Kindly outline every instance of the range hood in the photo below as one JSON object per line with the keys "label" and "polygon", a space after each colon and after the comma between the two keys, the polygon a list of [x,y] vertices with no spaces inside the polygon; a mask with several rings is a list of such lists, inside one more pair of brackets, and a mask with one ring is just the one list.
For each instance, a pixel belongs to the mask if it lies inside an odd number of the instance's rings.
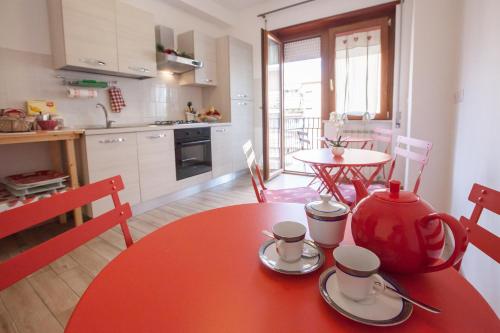
{"label": "range hood", "polygon": [[[156,53],[157,67],[158,71],[166,71],[177,74],[181,74],[186,72],[200,68],[204,65],[201,61],[179,56],[173,54],[169,54],[158,52]],[[156,43],[163,45],[165,49],[174,49],[174,33],[173,29],[163,26],[159,25],[155,27]]]}
{"label": "range hood", "polygon": [[163,54],[158,51],[156,56],[157,62],[157,69],[161,71],[168,71],[173,73],[178,74],[184,73],[202,67],[202,63],[203,62],[183,57],[177,56],[174,54]]}

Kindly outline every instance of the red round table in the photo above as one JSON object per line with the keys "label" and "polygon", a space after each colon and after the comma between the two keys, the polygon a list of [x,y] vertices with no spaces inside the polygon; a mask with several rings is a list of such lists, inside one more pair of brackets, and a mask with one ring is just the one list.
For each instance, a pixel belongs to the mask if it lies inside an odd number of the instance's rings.
{"label": "red round table", "polygon": [[[381,328],[366,326],[347,319],[328,306],[319,294],[318,281],[320,273],[332,265],[331,250],[325,251],[327,261],[320,270],[306,276],[286,276],[269,270],[260,263],[257,250],[267,238],[260,233],[262,229],[271,229],[273,224],[283,220],[294,220],[306,224],[303,206],[296,204],[248,204],[211,210],[181,219],[150,234],[123,252],[96,277],[80,300],[66,328],[66,333],[135,332],[328,332],[381,331]],[[496,315],[475,289],[451,267],[440,272],[410,276],[392,275],[411,295],[442,310],[438,316],[415,307],[412,316],[403,324],[382,330],[398,332],[498,332],[500,327]],[[346,242],[352,242],[348,226]]]}
{"label": "red round table", "polygon": [[[349,175],[359,178],[364,181],[366,187],[368,188],[386,163],[392,160],[391,155],[381,152],[371,150],[361,149],[345,148],[344,154],[340,157],[335,157],[332,153],[330,148],[320,148],[322,149],[303,150],[298,152],[293,155],[294,158],[310,165],[312,169],[328,190],[331,193],[339,200],[347,204],[355,203],[353,198],[346,198],[343,194],[338,185],[342,175],[344,183],[347,180]],[[361,167],[376,167],[367,178],[361,171]],[[331,171],[336,168],[335,172]]]}

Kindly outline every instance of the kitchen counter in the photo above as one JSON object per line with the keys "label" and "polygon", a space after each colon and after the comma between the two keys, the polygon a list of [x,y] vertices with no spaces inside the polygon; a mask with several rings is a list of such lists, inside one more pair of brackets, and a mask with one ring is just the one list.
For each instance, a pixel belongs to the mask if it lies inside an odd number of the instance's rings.
{"label": "kitchen counter", "polygon": [[86,135],[114,134],[121,133],[129,133],[149,131],[155,131],[170,130],[187,128],[208,127],[228,126],[232,123],[190,123],[192,124],[169,125],[145,125],[141,124],[135,125],[129,125],[121,127],[120,126],[109,128],[88,128],[84,130]]}
{"label": "kitchen counter", "polygon": [[42,131],[23,132],[5,133],[0,133],[0,144],[28,143],[33,142],[56,141],[77,139],[80,135],[84,133],[84,130],[80,129],[62,129],[64,130]]}

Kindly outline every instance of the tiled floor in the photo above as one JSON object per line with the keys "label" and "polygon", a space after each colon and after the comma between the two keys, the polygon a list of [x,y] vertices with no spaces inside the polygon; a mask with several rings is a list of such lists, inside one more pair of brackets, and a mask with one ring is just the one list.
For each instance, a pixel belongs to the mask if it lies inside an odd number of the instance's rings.
{"label": "tiled floor", "polygon": [[[14,285],[0,292],[0,333],[9,332],[25,333],[32,332],[43,333],[62,332],[79,298],[93,279],[107,263],[120,253],[125,247],[119,227],[115,227]],[[249,178],[243,177],[233,181],[210,189],[134,217],[129,222],[130,230],[135,241],[163,226],[181,217],[202,211],[230,205],[256,202]],[[64,226],[56,223],[50,223],[9,237],[0,241],[0,262],[65,230],[69,225]],[[280,188],[306,186],[312,178],[290,175],[283,175],[268,183],[269,188]]]}

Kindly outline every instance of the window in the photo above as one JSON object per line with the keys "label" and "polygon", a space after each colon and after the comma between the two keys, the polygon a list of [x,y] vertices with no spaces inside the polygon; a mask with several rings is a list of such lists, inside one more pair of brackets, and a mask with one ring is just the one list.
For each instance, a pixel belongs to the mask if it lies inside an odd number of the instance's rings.
{"label": "window", "polygon": [[388,30],[389,18],[382,18],[334,28],[329,30],[330,51],[329,55],[330,67],[330,98],[332,111],[343,114],[344,112],[350,119],[360,119],[364,118],[377,119],[390,119],[391,115],[389,96],[390,96],[388,83],[389,73],[389,56],[388,43],[389,35]]}

